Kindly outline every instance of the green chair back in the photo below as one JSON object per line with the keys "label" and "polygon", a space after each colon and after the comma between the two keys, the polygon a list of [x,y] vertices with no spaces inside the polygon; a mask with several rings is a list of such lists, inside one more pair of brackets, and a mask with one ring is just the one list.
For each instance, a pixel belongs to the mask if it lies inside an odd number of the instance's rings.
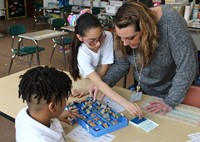
{"label": "green chair back", "polygon": [[14,24],[10,26],[9,25],[8,33],[12,36],[16,36],[20,34],[26,33],[26,29],[25,25],[21,24]]}
{"label": "green chair back", "polygon": [[60,28],[65,25],[66,25],[66,21],[62,18],[56,18],[58,19],[54,19],[52,22],[52,27],[55,29]]}
{"label": "green chair back", "polygon": [[43,8],[43,4],[41,3],[34,3],[33,8],[34,6],[34,9],[39,11],[42,6]]}
{"label": "green chair back", "polygon": [[94,15],[98,15],[100,12],[100,8],[96,7],[94,7],[92,8],[92,12]]}
{"label": "green chair back", "polygon": [[64,14],[69,14],[70,13],[72,9],[72,5],[70,5],[63,7],[62,10]]}

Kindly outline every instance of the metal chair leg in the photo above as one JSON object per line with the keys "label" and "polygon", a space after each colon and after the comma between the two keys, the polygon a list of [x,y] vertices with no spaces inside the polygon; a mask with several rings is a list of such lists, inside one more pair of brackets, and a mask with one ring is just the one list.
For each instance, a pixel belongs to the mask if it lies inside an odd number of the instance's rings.
{"label": "metal chair leg", "polygon": [[29,63],[29,67],[31,67],[32,60],[33,58],[33,54],[31,54],[31,57]]}
{"label": "metal chair leg", "polygon": [[62,38],[62,43],[61,43],[63,55],[64,63],[64,69],[66,72],[66,57],[64,47],[64,37],[62,35],[61,40]]}
{"label": "metal chair leg", "polygon": [[9,76],[13,62],[15,56],[12,56],[9,67],[8,74]]}
{"label": "metal chair leg", "polygon": [[56,46],[58,45],[54,45],[53,48],[50,58],[50,64],[52,59]]}

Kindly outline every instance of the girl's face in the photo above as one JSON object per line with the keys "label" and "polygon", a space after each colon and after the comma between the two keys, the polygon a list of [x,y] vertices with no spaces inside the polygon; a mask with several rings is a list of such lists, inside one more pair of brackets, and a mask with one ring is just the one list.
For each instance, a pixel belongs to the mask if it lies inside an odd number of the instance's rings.
{"label": "girl's face", "polygon": [[85,32],[85,36],[81,36],[77,34],[78,39],[83,42],[88,46],[88,48],[95,52],[97,52],[101,45],[102,45],[103,41],[104,40],[106,35],[105,36],[105,32],[104,32],[101,27],[98,27],[90,29],[89,30]]}
{"label": "girl's face", "polygon": [[134,26],[132,25],[130,25],[124,28],[119,29],[116,25],[115,28],[117,34],[121,39],[125,47],[126,46],[131,46],[129,47],[134,49],[138,47],[140,43],[141,33],[140,31],[136,32]]}

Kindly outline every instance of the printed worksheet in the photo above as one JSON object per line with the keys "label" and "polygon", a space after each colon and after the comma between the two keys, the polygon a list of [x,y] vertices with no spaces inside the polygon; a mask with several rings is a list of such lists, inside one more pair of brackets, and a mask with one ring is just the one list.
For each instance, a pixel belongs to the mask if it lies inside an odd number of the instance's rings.
{"label": "printed worksheet", "polygon": [[115,137],[115,136],[110,134],[106,134],[102,136],[98,137],[93,137],[92,135],[79,125],[80,126],[78,126],[69,133],[66,136],[66,137],[71,139],[77,142],[85,142],[83,141],[87,142],[85,141],[90,142],[111,142]]}
{"label": "printed worksheet", "polygon": [[188,138],[189,136],[190,138],[192,139],[187,142],[200,142],[200,132],[196,133],[188,134]]}

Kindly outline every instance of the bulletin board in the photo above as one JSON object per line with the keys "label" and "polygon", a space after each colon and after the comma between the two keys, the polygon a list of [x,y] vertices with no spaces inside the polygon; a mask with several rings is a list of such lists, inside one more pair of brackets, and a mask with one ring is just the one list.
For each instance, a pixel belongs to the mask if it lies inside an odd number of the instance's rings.
{"label": "bulletin board", "polygon": [[27,16],[26,5],[26,0],[6,0],[7,17],[8,21],[10,19],[22,18],[25,18]]}

